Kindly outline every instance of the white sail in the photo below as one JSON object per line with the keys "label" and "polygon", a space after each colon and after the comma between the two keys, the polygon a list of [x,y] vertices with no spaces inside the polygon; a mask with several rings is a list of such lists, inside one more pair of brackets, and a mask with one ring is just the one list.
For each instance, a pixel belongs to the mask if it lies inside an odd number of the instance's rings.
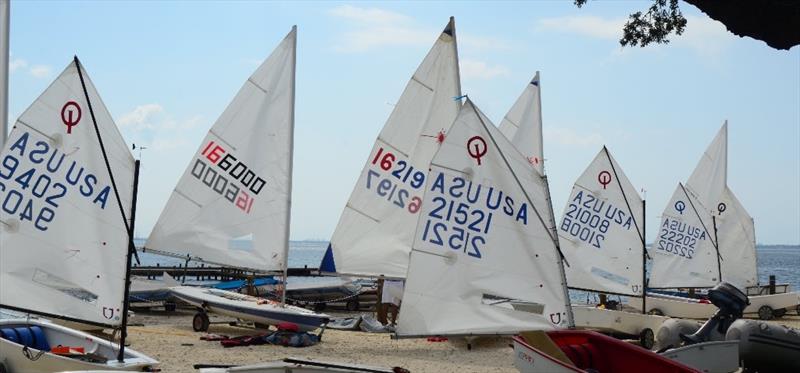
{"label": "white sail", "polygon": [[476,334],[510,334],[524,330],[547,329],[568,324],[566,291],[559,254],[553,237],[544,222],[546,211],[535,209],[532,204],[545,198],[545,184],[529,163],[468,99],[439,151],[431,163],[409,265],[397,334],[403,336]]}
{"label": "white sail", "polygon": [[758,285],[755,231],[753,218],[747,212],[731,190],[726,187],[721,199],[721,203],[715,213],[717,217],[717,234],[721,256],[722,280],[730,283],[743,290],[747,287]]}
{"label": "white sail", "polygon": [[405,277],[427,171],[432,157],[439,148],[456,116],[461,103],[453,98],[461,96],[454,22],[452,18],[412,77],[379,135],[336,227],[326,257],[321,266],[323,271],[366,276]]}
{"label": "white sail", "polygon": [[643,247],[642,240],[643,234],[641,225],[643,214],[642,200],[636,190],[606,148],[604,147],[576,182],[567,203],[558,232],[561,249],[570,265],[566,269],[567,280],[570,288],[628,295],[641,296],[642,292],[643,270],[642,253]]}
{"label": "white sail", "polygon": [[540,174],[544,175],[544,167],[541,104],[539,71],[526,86],[523,92],[501,122],[499,128],[503,135],[512,142],[519,152],[523,154]]}
{"label": "white sail", "polygon": [[715,137],[702,156],[688,180],[685,186],[697,199],[705,210],[710,214],[716,210],[727,184],[727,120],[720,129]]}
{"label": "white sail", "polygon": [[87,74],[82,71],[86,89],[85,93],[82,86],[76,58],[17,120],[0,158],[0,304],[4,306],[104,325],[116,326],[120,324],[126,268],[126,256],[129,241],[126,223],[122,218],[92,119],[96,120],[123,205],[122,209],[129,215],[132,200],[134,159]]}
{"label": "white sail", "polygon": [[146,248],[188,257],[212,263],[264,271],[280,270],[285,267],[291,192],[292,141],[293,137],[296,29],[294,27],[267,59],[250,77],[210,130],[184,173],[157,222],[146,244]]}
{"label": "white sail", "polygon": [[648,286],[652,288],[705,287],[711,287],[719,283],[719,269],[713,227],[705,224],[706,219],[701,219],[701,215],[710,215],[699,209],[699,202],[680,183],[663,213],[657,237],[655,237],[652,248],[648,251],[653,260],[653,264]]}

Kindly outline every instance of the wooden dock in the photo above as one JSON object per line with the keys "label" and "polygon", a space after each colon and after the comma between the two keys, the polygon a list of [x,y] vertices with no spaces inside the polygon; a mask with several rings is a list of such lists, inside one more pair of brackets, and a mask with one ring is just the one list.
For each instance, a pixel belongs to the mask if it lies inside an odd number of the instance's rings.
{"label": "wooden dock", "polygon": [[[161,276],[165,272],[174,278],[180,279],[185,277],[199,281],[213,280],[222,281],[227,281],[247,278],[254,275],[252,271],[248,271],[240,269],[217,266],[206,266],[202,264],[199,266],[186,266],[181,265],[173,266],[135,266],[131,268],[132,274],[136,276],[146,277],[150,279]],[[288,276],[320,276],[320,272],[318,268],[313,268],[304,267],[300,268],[288,268]],[[256,274],[257,277],[272,275],[281,275],[277,272],[272,274]]]}

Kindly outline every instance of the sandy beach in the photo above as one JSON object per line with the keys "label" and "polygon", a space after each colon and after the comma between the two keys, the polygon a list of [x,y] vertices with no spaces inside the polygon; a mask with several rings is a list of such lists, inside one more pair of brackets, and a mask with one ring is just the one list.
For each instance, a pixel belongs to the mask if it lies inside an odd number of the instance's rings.
{"label": "sandy beach", "polygon": [[[308,358],[346,363],[354,363],[374,366],[391,367],[399,366],[415,372],[516,372],[509,338],[485,338],[474,341],[472,350],[467,350],[465,340],[459,339],[442,342],[429,342],[423,339],[392,340],[388,334],[377,334],[349,331],[326,330],[321,343],[311,347],[299,348],[266,345],[224,348],[217,342],[199,340],[204,333],[193,332],[191,323],[194,312],[190,310],[179,310],[174,313],[152,312],[138,312],[132,322],[146,326],[130,326],[129,331],[130,347],[146,354],[160,361],[163,372],[196,372],[192,365],[200,363],[227,364],[249,364],[277,360],[288,357]],[[253,335],[264,331],[240,327],[232,327],[225,324],[212,324],[208,332],[230,336]],[[211,322],[228,320],[211,315]]]}
{"label": "sandy beach", "polygon": [[[399,366],[415,372],[516,372],[513,362],[513,354],[509,338],[487,338],[474,341],[472,350],[467,350],[464,339],[456,339],[443,342],[429,342],[424,339],[392,340],[388,334],[376,334],[348,331],[325,330],[322,342],[312,347],[295,348],[267,345],[224,348],[217,342],[199,340],[204,333],[193,332],[191,325],[193,310],[183,309],[174,313],[154,312],[138,312],[134,318],[133,323],[145,326],[131,326],[128,331],[131,347],[160,361],[163,372],[196,372],[192,366],[199,363],[214,364],[249,364],[277,360],[288,357],[309,358],[337,362],[389,367]],[[231,336],[254,335],[264,331],[213,323],[209,332]],[[771,322],[800,329],[800,316],[792,314]],[[212,322],[229,320],[212,315]]]}

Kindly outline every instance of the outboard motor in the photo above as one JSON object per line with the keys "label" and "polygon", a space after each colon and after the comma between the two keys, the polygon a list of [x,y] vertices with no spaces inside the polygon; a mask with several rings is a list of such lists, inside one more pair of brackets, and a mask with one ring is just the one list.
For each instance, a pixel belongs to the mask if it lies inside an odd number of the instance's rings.
{"label": "outboard motor", "polygon": [[724,336],[729,327],[734,321],[742,316],[744,310],[749,303],[748,296],[734,286],[726,282],[721,282],[708,291],[708,297],[712,304],[720,308],[698,331],[691,335],[681,335],[681,339],[688,345],[703,342],[709,340],[714,329],[717,328],[718,333]]}

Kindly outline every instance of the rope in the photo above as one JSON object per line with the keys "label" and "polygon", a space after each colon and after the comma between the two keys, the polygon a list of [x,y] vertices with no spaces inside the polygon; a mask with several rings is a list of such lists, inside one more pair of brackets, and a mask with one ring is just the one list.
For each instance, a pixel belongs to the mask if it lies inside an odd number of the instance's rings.
{"label": "rope", "polygon": [[34,355],[32,353],[28,347],[24,346],[22,350],[23,355],[28,359],[32,361],[35,361],[45,354],[45,350],[40,350],[39,352]]}

